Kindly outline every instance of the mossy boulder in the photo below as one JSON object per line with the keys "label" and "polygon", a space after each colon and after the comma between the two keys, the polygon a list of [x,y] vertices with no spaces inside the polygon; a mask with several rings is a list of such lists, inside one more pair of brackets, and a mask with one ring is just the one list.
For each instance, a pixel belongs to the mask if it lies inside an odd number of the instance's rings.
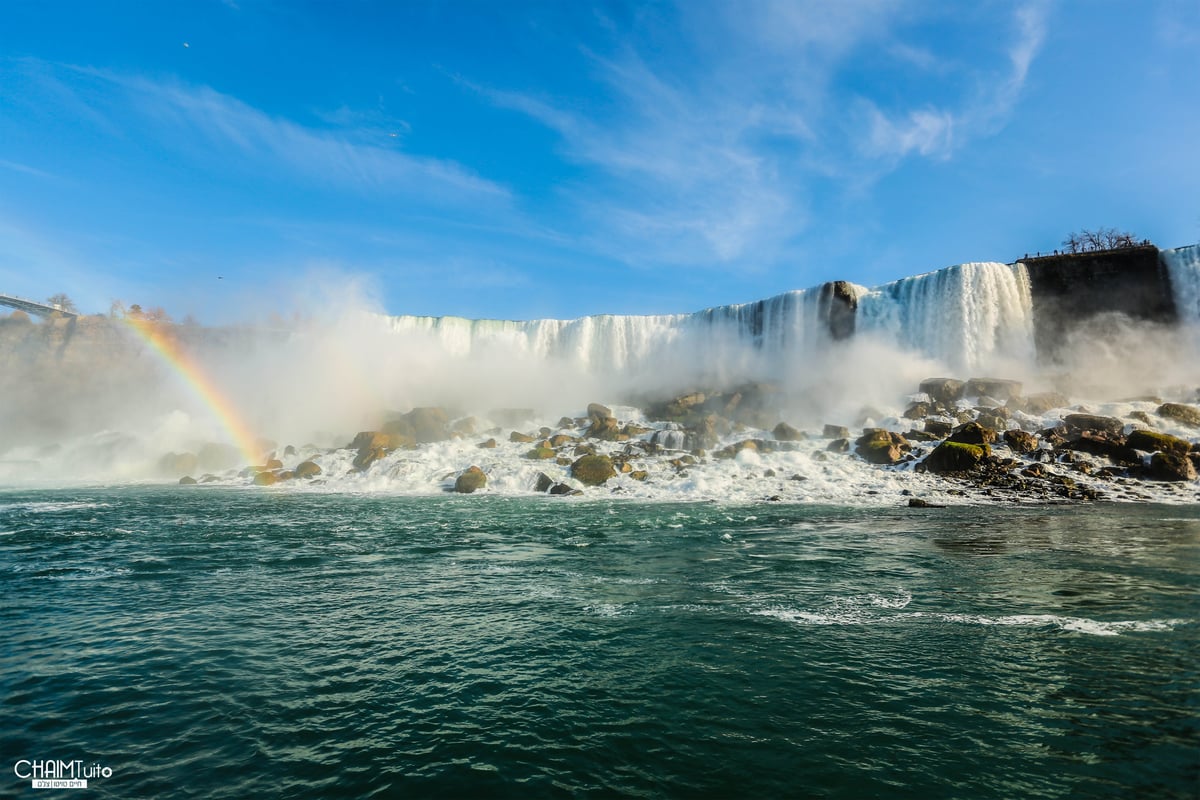
{"label": "mossy boulder", "polygon": [[1191,444],[1187,440],[1166,434],[1144,430],[1135,430],[1127,437],[1126,444],[1134,449],[1149,452],[1170,452],[1185,456],[1191,451]]}
{"label": "mossy boulder", "polygon": [[608,479],[617,475],[612,459],[608,456],[596,455],[583,455],[571,465],[571,473],[573,477],[586,485],[597,486],[604,484]]}
{"label": "mossy boulder", "polygon": [[998,435],[996,431],[975,421],[971,421],[963,424],[954,429],[947,440],[954,443],[985,446],[996,442]]}
{"label": "mossy boulder", "polygon": [[307,460],[297,465],[294,471],[296,478],[310,479],[322,473],[321,467],[311,460]]}
{"label": "mossy boulder", "polygon": [[536,441],[536,437],[513,430],[510,434],[509,439],[510,442],[521,443],[531,443]]}
{"label": "mossy boulder", "polygon": [[924,462],[925,470],[936,473],[944,473],[967,472],[979,467],[990,454],[990,447],[986,444],[972,444],[947,440],[933,450]]}
{"label": "mossy boulder", "polygon": [[865,429],[863,434],[855,441],[855,452],[869,463],[886,465],[898,463],[912,447],[903,435],[878,428]]}
{"label": "mossy boulder", "polygon": [[454,491],[458,493],[472,493],[485,487],[487,483],[487,476],[480,467],[473,465],[457,477],[454,486]]}
{"label": "mossy boulder", "polygon": [[552,459],[556,457],[556,451],[544,443],[524,453],[523,458],[533,460],[539,460]]}
{"label": "mossy boulder", "polygon": [[1176,403],[1163,403],[1157,410],[1157,415],[1168,418],[1192,427],[1200,428],[1200,408],[1188,405]]}
{"label": "mossy boulder", "polygon": [[1195,480],[1198,475],[1194,464],[1188,457],[1171,452],[1160,452],[1153,455],[1150,462],[1150,477],[1156,480],[1178,482]]}

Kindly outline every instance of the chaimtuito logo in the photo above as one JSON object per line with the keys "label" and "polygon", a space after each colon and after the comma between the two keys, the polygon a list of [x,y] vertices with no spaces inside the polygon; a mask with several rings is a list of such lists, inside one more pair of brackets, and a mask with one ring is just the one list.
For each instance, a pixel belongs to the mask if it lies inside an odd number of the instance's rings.
{"label": "chaimtuito logo", "polygon": [[32,788],[66,789],[71,788],[88,788],[88,779],[109,778],[112,774],[112,769],[97,762],[86,764],[81,760],[35,759],[21,759],[14,764],[14,773],[20,780],[30,780]]}

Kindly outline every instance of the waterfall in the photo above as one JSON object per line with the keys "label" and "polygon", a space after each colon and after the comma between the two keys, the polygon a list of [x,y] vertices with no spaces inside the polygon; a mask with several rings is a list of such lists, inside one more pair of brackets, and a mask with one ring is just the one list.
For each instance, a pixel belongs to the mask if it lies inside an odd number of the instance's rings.
{"label": "waterfall", "polygon": [[[692,382],[771,379],[801,371],[838,344],[831,335],[831,311],[835,292],[826,286],[788,292],[761,301],[716,307],[689,314],[649,316],[594,315],[573,320],[504,321],[401,316],[386,318],[391,332],[420,338],[446,357],[487,357],[559,362],[598,376],[644,377],[693,376]],[[904,351],[941,361],[952,369],[968,372],[1008,359],[1007,363],[1034,363],[1030,284],[1024,264],[967,263],[872,288],[842,285],[843,302],[857,300],[857,317],[849,310],[851,330],[897,345]]]}
{"label": "waterfall", "polygon": [[1181,323],[1191,325],[1200,325],[1200,244],[1161,251],[1161,259],[1167,268],[1177,313]]}
{"label": "waterfall", "polygon": [[977,369],[1002,356],[1031,364],[1034,358],[1031,291],[1028,276],[1023,264],[1010,265],[993,262],[964,264],[900,280],[868,291],[859,298],[858,331],[876,333],[899,343],[907,349],[941,360],[959,370]]}

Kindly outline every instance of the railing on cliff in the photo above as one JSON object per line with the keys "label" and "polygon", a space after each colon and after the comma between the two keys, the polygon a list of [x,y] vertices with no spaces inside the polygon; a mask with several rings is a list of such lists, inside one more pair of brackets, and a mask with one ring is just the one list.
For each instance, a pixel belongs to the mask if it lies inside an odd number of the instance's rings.
{"label": "railing on cliff", "polygon": [[9,307],[42,317],[50,317],[56,315],[70,318],[79,316],[76,312],[68,310],[59,305],[46,304],[10,295],[0,294],[0,305]]}

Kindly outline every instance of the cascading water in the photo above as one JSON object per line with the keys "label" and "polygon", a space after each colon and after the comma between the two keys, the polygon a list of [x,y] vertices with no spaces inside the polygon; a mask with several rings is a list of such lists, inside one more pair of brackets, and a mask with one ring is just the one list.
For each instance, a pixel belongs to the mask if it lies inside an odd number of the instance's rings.
{"label": "cascading water", "polygon": [[1161,258],[1167,268],[1175,301],[1176,312],[1181,323],[1195,326],[1200,325],[1200,244],[1161,251]]}
{"label": "cascading water", "polygon": [[999,357],[1031,364],[1034,357],[1031,292],[1027,273],[1023,264],[1010,265],[993,262],[964,264],[894,282],[868,291],[859,298],[858,330],[886,336],[908,349],[942,361],[959,370],[970,370],[984,367]]}
{"label": "cascading water", "polygon": [[[603,376],[646,377],[668,374],[690,376],[693,382],[770,379],[802,369],[835,344],[830,332],[832,293],[819,288],[785,293],[762,301],[717,307],[686,315],[640,316],[594,316],[571,320],[538,320],[523,322],[399,316],[387,320],[393,333],[417,337],[448,357],[488,356],[556,362]],[[970,263],[872,288],[852,287],[858,301],[857,328],[860,333],[880,337],[918,355],[941,361],[951,368],[969,371],[1003,358],[1030,364],[1034,357],[1029,280],[1023,264]]]}

